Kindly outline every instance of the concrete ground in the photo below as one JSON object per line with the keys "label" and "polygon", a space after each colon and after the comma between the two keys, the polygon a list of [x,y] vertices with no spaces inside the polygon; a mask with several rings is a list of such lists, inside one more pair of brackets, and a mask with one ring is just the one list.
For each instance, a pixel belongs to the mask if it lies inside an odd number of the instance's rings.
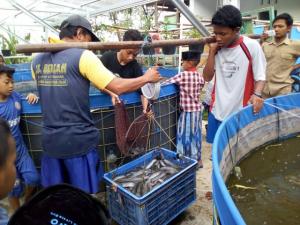
{"label": "concrete ground", "polygon": [[[205,142],[205,137],[206,133],[204,126],[203,127],[202,158],[204,167],[198,170],[196,175],[197,195],[197,200],[195,204],[194,204],[169,224],[174,225],[212,225],[212,217],[213,213],[212,200],[208,200],[205,196],[207,191],[212,191],[211,175],[212,173],[212,161],[210,160],[211,156],[211,145]],[[208,122],[204,121],[202,122],[205,124]]]}
{"label": "concrete ground", "polygon": [[[203,128],[202,157],[204,167],[198,170],[196,176],[197,198],[196,203],[195,203],[170,223],[172,225],[212,225],[212,214],[213,210],[212,205],[212,200],[208,200],[205,196],[206,192],[212,190],[211,178],[212,170],[212,161],[210,160],[211,156],[211,145],[206,143],[205,138],[206,133],[204,125],[208,122],[203,121]],[[7,199],[0,202],[0,207],[4,207],[4,208],[8,209],[8,203]],[[105,202],[105,195],[103,192],[96,195],[101,201]]]}

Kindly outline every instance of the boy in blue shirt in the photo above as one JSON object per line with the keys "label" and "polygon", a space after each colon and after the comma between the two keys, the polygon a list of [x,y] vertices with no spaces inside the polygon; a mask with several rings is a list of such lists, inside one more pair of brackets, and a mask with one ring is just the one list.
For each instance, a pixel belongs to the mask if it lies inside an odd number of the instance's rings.
{"label": "boy in blue shirt", "polygon": [[[4,65],[0,65],[0,117],[7,121],[11,131],[12,135],[15,140],[16,144],[16,159],[15,164],[17,172],[17,178],[13,189],[9,195],[9,201],[12,211],[15,211],[20,205],[19,199],[23,193],[23,188],[26,184],[25,201],[30,197],[33,191],[35,186],[39,185],[39,176],[34,164],[30,156],[23,140],[21,132],[19,127],[21,111],[21,95],[14,91],[13,80],[12,76],[15,70],[14,69]],[[33,94],[29,94],[27,97],[28,103],[34,103],[37,101],[37,97]]]}
{"label": "boy in blue shirt", "polygon": [[[7,123],[2,119],[0,117],[0,174],[0,200],[6,197],[8,194],[12,189],[13,188],[16,176],[15,159],[16,161],[16,148],[14,139],[11,134],[10,130]],[[0,225],[6,225],[8,221],[8,216],[7,211],[3,208],[0,207]]]}

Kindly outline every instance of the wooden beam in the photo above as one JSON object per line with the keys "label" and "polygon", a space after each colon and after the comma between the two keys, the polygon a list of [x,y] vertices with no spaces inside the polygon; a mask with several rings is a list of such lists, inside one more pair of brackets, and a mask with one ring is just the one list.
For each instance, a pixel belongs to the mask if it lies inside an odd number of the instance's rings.
{"label": "wooden beam", "polygon": [[[69,42],[53,44],[25,44],[17,45],[16,48],[17,53],[25,53],[46,52],[55,52],[63,50],[70,48],[79,48],[93,50],[97,50],[120,49],[127,49],[140,48],[144,46],[156,48],[156,47],[173,46],[181,46],[193,44],[202,44],[211,43],[215,41],[211,36],[206,38],[194,39],[187,39],[165,40],[153,41],[150,43],[146,43],[143,41],[133,41],[111,42],[107,42],[103,43],[99,42]],[[251,35],[248,37],[257,39],[260,38],[260,35]]]}

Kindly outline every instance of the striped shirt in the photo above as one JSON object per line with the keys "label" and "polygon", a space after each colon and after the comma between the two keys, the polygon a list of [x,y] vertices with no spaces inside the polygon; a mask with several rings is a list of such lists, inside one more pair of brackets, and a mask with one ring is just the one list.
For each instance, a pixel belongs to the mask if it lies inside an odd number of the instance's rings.
{"label": "striped shirt", "polygon": [[196,71],[196,68],[190,69],[192,70],[182,72],[167,80],[163,83],[174,83],[178,85],[180,90],[180,107],[183,111],[188,112],[202,111],[201,110],[201,106],[202,106],[200,98],[200,94],[201,90],[203,87],[205,82],[201,74]]}

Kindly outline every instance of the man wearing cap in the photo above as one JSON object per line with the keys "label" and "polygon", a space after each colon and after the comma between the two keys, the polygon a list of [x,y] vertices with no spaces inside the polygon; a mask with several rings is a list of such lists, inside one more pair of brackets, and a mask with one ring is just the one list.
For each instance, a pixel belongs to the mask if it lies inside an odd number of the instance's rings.
{"label": "man wearing cap", "polygon": [[[88,50],[74,48],[70,48],[54,53],[43,53],[36,56],[32,64],[32,77],[37,80],[37,84],[40,97],[43,116],[43,129],[42,144],[44,153],[41,160],[41,168],[42,184],[44,187],[60,183],[69,183],[90,193],[95,193],[98,191],[99,175],[96,168],[99,164],[99,157],[97,153],[96,148],[99,142],[99,133],[91,117],[89,105],[89,93],[90,81],[97,88],[101,90],[107,89],[110,92],[119,94],[136,90],[148,82],[157,82],[160,78],[156,69],[148,70],[145,75],[137,78],[129,79],[116,78],[110,71],[106,69],[96,55]],[[50,39],[50,43],[69,42],[82,42],[99,41],[93,32],[90,23],[83,17],[76,15],[72,15],[61,23],[61,30],[59,34],[60,40]]]}
{"label": "man wearing cap", "polygon": [[179,104],[181,111],[177,126],[177,139],[176,137],[177,144],[176,148],[178,153],[179,153],[197,160],[198,164],[198,168],[202,168],[203,166],[201,158],[201,150],[202,134],[201,130],[202,126],[202,117],[201,108],[202,106],[200,98],[201,89],[203,88],[204,84],[204,79],[201,74],[197,72],[196,67],[200,61],[200,57],[201,53],[193,51],[189,51],[185,52],[182,52],[182,66],[183,72],[178,74],[163,83],[174,83],[178,85],[180,90],[180,100]]}

